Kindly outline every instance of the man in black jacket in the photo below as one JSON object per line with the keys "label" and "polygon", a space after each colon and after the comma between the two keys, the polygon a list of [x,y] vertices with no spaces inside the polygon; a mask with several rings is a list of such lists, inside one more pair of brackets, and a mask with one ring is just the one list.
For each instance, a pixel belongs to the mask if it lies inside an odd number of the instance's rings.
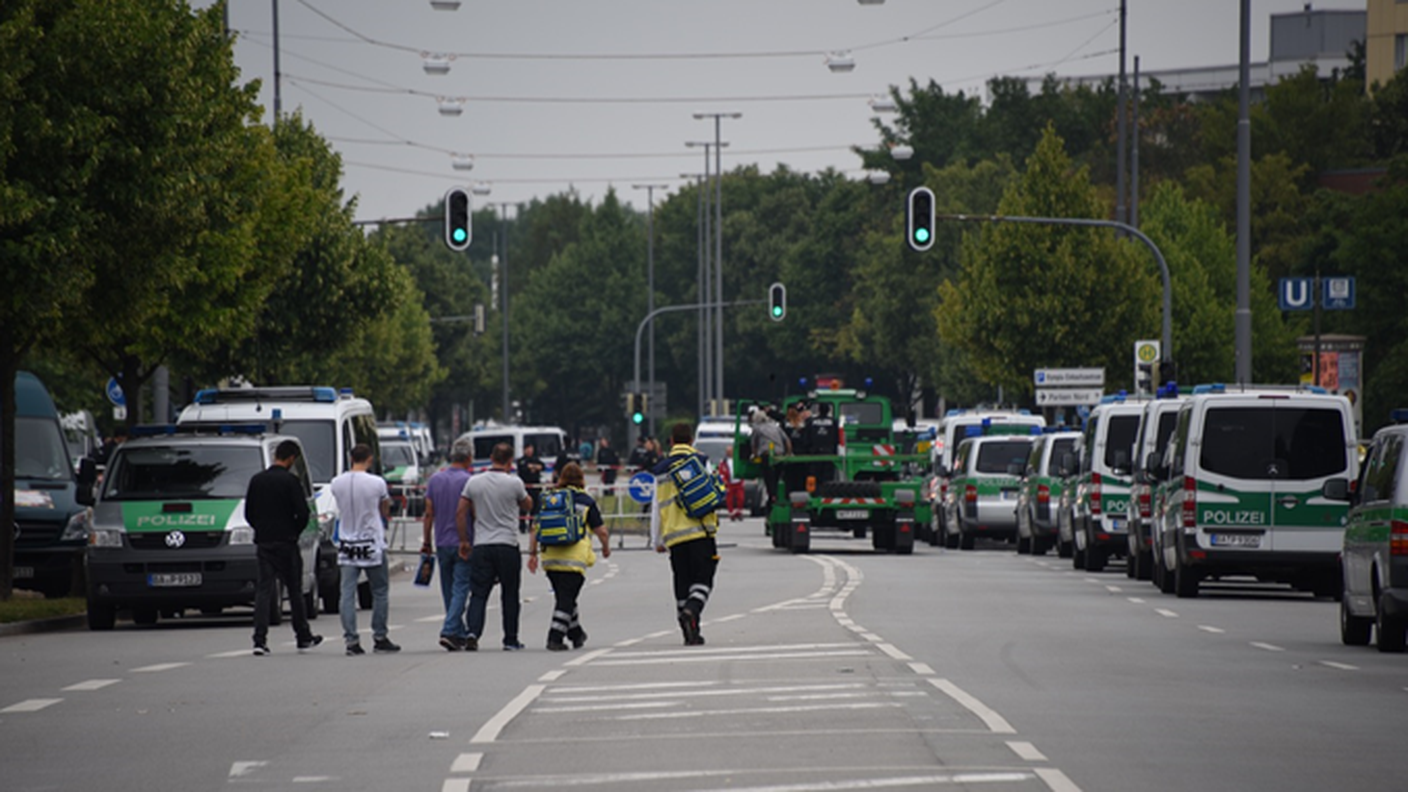
{"label": "man in black jacket", "polygon": [[254,618],[254,656],[268,655],[267,637],[271,607],[282,607],[275,599],[276,593],[275,581],[280,579],[289,595],[292,625],[300,652],[322,642],[322,637],[311,632],[305,611],[302,593],[303,565],[298,543],[299,536],[308,526],[310,508],[303,484],[290,470],[300,454],[298,442],[286,439],[276,447],[274,464],[251,478],[246,492],[245,515],[254,532],[258,563],[258,571]]}

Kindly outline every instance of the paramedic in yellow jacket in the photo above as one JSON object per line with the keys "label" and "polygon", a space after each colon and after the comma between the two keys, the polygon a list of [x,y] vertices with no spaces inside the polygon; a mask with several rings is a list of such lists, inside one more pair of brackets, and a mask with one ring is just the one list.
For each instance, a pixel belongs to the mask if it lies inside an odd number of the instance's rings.
{"label": "paramedic in yellow jacket", "polygon": [[651,522],[651,538],[658,552],[669,551],[679,622],[686,645],[700,645],[706,643],[700,632],[700,618],[711,594],[715,572],[719,559],[715,537],[718,527],[718,512],[714,511],[699,519],[690,518],[677,501],[675,488],[669,473],[670,467],[681,455],[696,455],[707,461],[706,457],[692,447],[693,428],[687,421],[673,425],[671,432],[671,450],[651,471],[656,477]]}
{"label": "paramedic in yellow jacket", "polygon": [[[580,625],[578,598],[585,581],[585,570],[596,562],[589,533],[572,545],[538,546],[536,530],[530,534],[528,570],[536,575],[541,549],[541,564],[552,586],[555,602],[546,648],[551,651],[564,651],[567,647],[564,639],[571,641],[573,648],[580,648],[586,641],[587,635]],[[609,536],[598,506],[593,498],[585,492],[584,474],[579,464],[570,462],[558,471],[558,486],[570,489],[573,493],[573,505],[582,514],[586,527],[599,538],[603,559],[610,556]]]}

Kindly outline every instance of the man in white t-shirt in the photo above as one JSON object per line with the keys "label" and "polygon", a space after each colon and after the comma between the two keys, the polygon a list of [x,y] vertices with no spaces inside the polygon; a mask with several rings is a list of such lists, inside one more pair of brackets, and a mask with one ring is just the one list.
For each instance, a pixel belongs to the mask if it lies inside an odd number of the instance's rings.
{"label": "man in white t-shirt", "polygon": [[373,462],[373,452],[367,444],[358,444],[351,451],[352,469],[334,478],[330,486],[341,516],[337,532],[341,586],[340,611],[347,656],[365,655],[359,639],[356,611],[357,603],[356,591],[360,575],[365,571],[373,596],[372,626],[375,651],[379,653],[397,652],[401,648],[389,640],[387,623],[388,617],[389,572],[386,553],[386,522],[390,513],[390,496],[384,479],[368,472]]}

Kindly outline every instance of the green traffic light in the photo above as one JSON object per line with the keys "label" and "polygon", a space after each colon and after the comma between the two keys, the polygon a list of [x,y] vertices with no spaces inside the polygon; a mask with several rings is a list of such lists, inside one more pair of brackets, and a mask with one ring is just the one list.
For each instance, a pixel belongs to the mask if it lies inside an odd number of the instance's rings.
{"label": "green traffic light", "polygon": [[779,305],[774,305],[772,308],[772,313],[774,317],[781,317],[783,313],[783,308]]}
{"label": "green traffic light", "polygon": [[633,423],[638,424],[643,423],[644,417],[641,412],[637,411],[638,412],[633,413],[632,418]]}
{"label": "green traffic light", "polygon": [[914,238],[917,243],[922,244],[927,243],[930,238],[930,233],[929,229],[923,227],[914,229]]}
{"label": "green traffic light", "polygon": [[465,228],[455,228],[452,233],[455,243],[462,243],[466,240],[467,234]]}

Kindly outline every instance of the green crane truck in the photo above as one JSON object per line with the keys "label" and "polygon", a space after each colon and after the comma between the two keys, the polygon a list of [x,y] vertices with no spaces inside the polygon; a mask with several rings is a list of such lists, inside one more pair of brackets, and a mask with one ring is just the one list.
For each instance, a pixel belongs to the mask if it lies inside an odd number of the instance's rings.
{"label": "green crane truck", "polygon": [[[802,431],[803,441],[792,455],[771,457],[755,453],[743,426],[753,421],[752,412],[766,405],[741,400],[735,417],[734,470],[743,479],[776,478],[771,507],[766,510],[766,534],[772,538],[773,546],[794,553],[809,552],[813,533],[832,532],[862,539],[869,535],[875,550],[910,555],[915,544],[915,526],[929,524],[931,506],[923,495],[931,440],[922,431],[896,430],[891,405],[887,398],[849,389],[818,390],[783,400],[782,410],[801,401],[810,406],[813,418]],[[754,422],[752,436],[758,436],[758,425]]]}

